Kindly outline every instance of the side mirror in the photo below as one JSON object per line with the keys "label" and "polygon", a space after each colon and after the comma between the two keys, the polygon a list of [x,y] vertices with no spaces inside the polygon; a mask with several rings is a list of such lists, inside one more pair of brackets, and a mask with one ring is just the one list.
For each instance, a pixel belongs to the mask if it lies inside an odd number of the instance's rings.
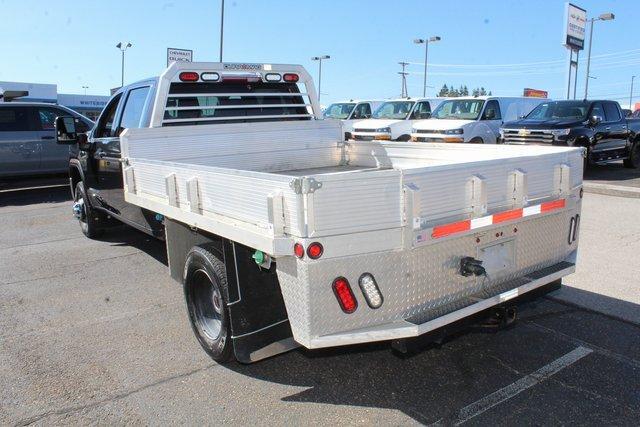
{"label": "side mirror", "polygon": [[56,143],[63,145],[72,145],[78,143],[79,140],[78,135],[76,128],[76,121],[77,119],[71,116],[59,116],[55,118],[56,139]]}
{"label": "side mirror", "polygon": [[601,116],[593,115],[594,116],[590,116],[589,121],[590,124],[592,125],[596,125],[602,122],[602,118]]}

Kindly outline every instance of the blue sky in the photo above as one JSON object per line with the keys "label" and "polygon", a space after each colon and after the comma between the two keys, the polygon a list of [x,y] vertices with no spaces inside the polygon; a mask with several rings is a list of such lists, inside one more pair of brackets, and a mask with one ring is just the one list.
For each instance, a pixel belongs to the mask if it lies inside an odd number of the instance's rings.
{"label": "blue sky", "polygon": [[[547,90],[552,97],[563,98],[566,92],[566,50],[561,44],[564,15],[564,0],[393,1],[366,0],[226,0],[224,61],[300,63],[317,76],[317,64],[310,61],[312,55],[330,54],[332,58],[323,64],[323,104],[339,99],[392,97],[400,94],[399,61],[409,61],[408,94],[418,96],[422,91],[423,47],[412,43],[413,38],[437,35],[443,39],[429,49],[428,91],[431,96],[444,83],[471,87],[483,86],[497,95],[521,95],[524,86]],[[114,46],[119,41],[130,41],[134,45],[127,53],[125,82],[159,74],[165,65],[167,47],[194,49],[194,60],[218,61],[220,0],[135,0],[85,1],[0,0],[2,28],[0,80],[56,83],[60,92],[83,93],[82,85],[89,86],[88,93],[105,94],[120,83],[120,53]],[[593,46],[590,97],[607,97],[628,104],[631,75],[640,75],[640,40],[637,33],[640,5],[638,0],[576,0],[575,4],[586,9],[590,17],[609,11],[617,14],[614,21],[596,23]],[[578,82],[579,98],[583,92],[585,65],[581,64]],[[640,102],[640,77],[636,93]]]}

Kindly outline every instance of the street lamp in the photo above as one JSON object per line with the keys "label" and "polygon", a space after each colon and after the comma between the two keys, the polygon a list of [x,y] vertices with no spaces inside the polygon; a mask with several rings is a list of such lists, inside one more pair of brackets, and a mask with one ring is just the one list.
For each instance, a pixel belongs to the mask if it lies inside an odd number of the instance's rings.
{"label": "street lamp", "polygon": [[322,65],[322,61],[327,59],[331,59],[329,55],[324,55],[320,56],[316,56],[311,58],[311,60],[315,61],[319,61],[318,85],[318,103],[320,103],[321,93],[321,83]]}
{"label": "street lamp", "polygon": [[90,87],[86,86],[82,86],[82,87],[84,90],[84,95],[88,94],[87,93],[87,89]]}
{"label": "street lamp", "polygon": [[587,99],[588,95],[589,76],[590,64],[591,53],[593,34],[593,27],[595,21],[606,21],[615,19],[615,15],[612,13],[605,13],[598,16],[600,17],[589,19],[590,25],[590,33],[588,53],[586,74],[587,78],[585,80],[585,88],[584,99]]}
{"label": "street lamp", "polygon": [[121,52],[122,54],[121,59],[122,57],[121,64],[121,86],[124,86],[124,71],[125,55],[125,51],[130,47],[132,47],[132,45],[129,41],[125,44],[121,42],[119,42],[116,46]]}
{"label": "street lamp", "polygon": [[427,72],[428,47],[430,42],[440,41],[442,37],[434,36],[427,39],[414,39],[414,44],[425,44],[425,61],[424,65],[423,88],[423,97],[426,97],[426,92],[427,84],[426,86]]}
{"label": "street lamp", "polygon": [[629,105],[629,109],[633,110],[632,104],[633,92],[633,88],[634,80],[636,76],[634,74],[631,78],[631,84]]}

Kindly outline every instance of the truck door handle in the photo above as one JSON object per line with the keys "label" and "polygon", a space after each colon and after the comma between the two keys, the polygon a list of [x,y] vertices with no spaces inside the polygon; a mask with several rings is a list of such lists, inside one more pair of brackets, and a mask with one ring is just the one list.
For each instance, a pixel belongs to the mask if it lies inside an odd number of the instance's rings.
{"label": "truck door handle", "polygon": [[606,128],[605,126],[605,130],[609,131],[611,129],[608,125]]}

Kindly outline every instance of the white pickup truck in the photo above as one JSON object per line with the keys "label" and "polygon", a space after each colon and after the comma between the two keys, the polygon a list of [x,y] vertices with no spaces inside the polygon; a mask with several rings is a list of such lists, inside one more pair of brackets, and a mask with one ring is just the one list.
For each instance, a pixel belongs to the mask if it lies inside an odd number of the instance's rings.
{"label": "white pickup truck", "polygon": [[[164,223],[171,276],[183,284],[189,316],[198,341],[213,360],[251,362],[300,346],[311,349],[385,340],[397,340],[448,331],[448,327],[491,310],[508,307],[521,296],[535,290],[548,290],[575,269],[582,194],[583,149],[539,146],[481,146],[368,141],[344,142],[339,121],[323,121],[310,75],[299,65],[192,63],[173,63],[155,82],[147,98],[151,118],[147,127],[126,129],[119,135],[125,201],[152,213]],[[57,123],[60,142],[73,139],[72,123],[59,118]],[[267,81],[291,85],[284,92]],[[291,83],[303,85],[307,90],[295,90]]]}

